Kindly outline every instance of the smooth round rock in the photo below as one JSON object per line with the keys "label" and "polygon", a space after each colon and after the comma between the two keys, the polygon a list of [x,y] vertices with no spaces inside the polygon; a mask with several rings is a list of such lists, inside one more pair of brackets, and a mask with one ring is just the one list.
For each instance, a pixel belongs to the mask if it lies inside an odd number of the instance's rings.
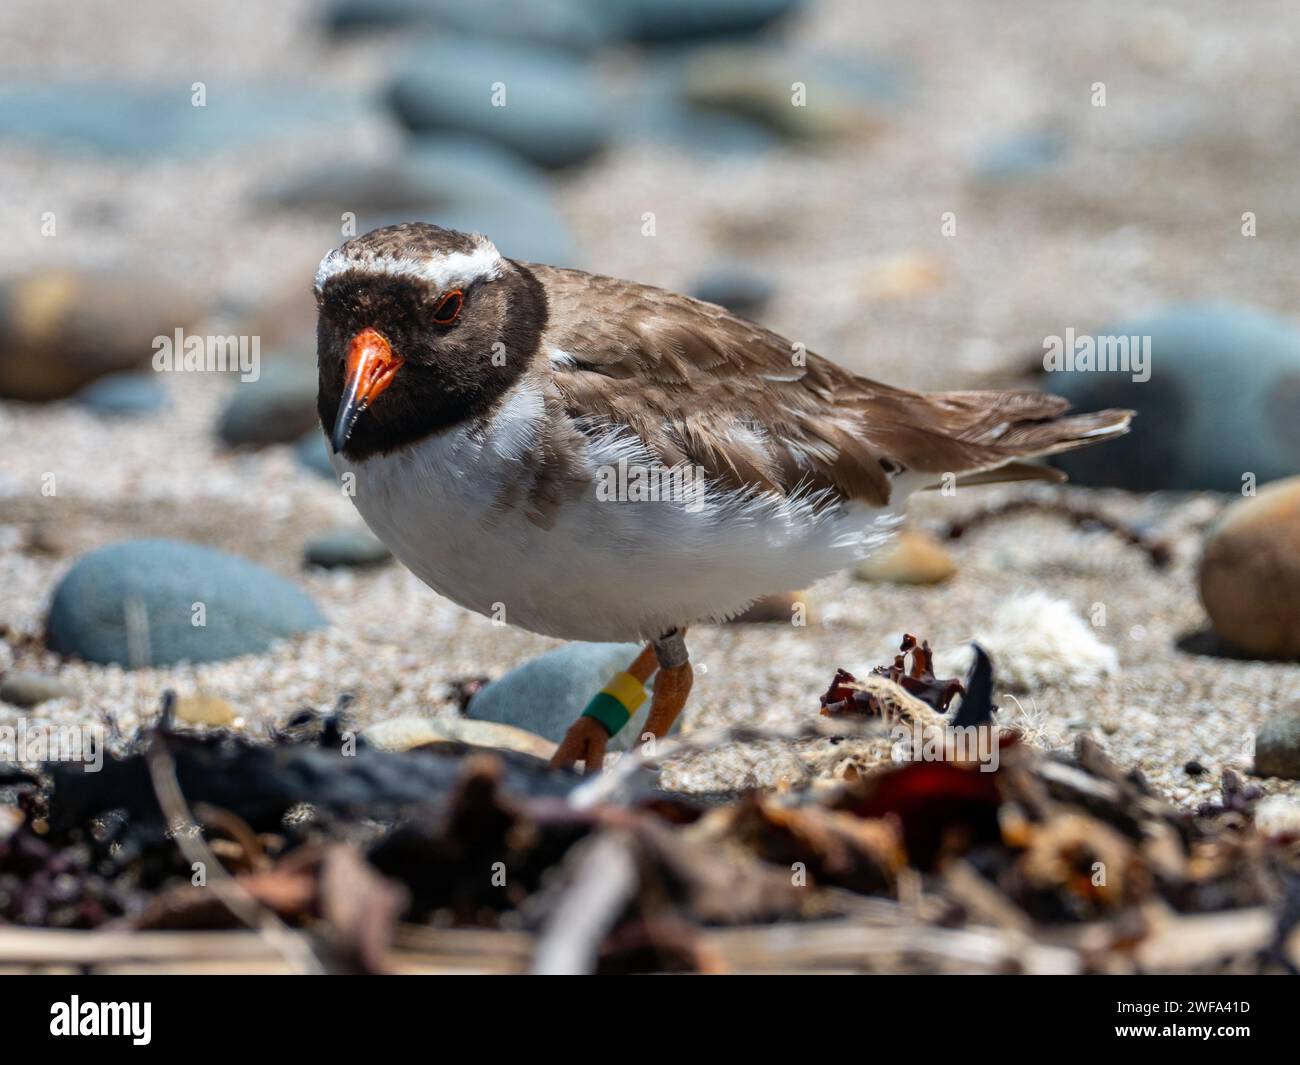
{"label": "smooth round rock", "polygon": [[197,693],[177,697],[174,712],[178,720],[188,723],[213,727],[222,727],[232,725],[239,715],[237,709],[220,697],[207,693]]}
{"label": "smooth round rock", "polygon": [[249,561],[200,545],[161,539],[123,541],[81,556],[56,587],[45,627],[49,649],[89,661],[127,667],[217,661],[267,650],[274,641],[322,628],[328,623],[309,595],[292,582]]}
{"label": "smooth round rock", "polygon": [[1257,496],[1233,504],[1208,531],[1199,567],[1200,598],[1218,635],[1237,650],[1259,657],[1300,658],[1300,477],[1293,477],[1261,487]]}
{"label": "smooth round rock", "polygon": [[336,480],[336,472],[331,465],[329,445],[321,429],[317,426],[303,434],[293,445],[295,455],[302,466],[323,477]]}
{"label": "smooth round rock", "polygon": [[[881,127],[883,104],[892,103],[897,94],[896,75],[884,66],[872,68],[879,77],[867,77],[851,69],[868,65],[858,61],[853,65],[836,56],[795,56],[767,49],[726,46],[701,50],[682,67],[678,90],[684,100],[697,109],[722,112],[755,121],[784,139],[799,142],[826,142],[849,136],[872,134]],[[791,86],[803,85],[798,103]]]}
{"label": "smooth round rock", "polygon": [[800,7],[802,0],[600,0],[600,8],[623,38],[644,43],[682,43],[705,39],[737,37],[756,33]]}
{"label": "smooth round rock", "polygon": [[143,373],[119,373],[100,378],[79,391],[75,398],[78,403],[97,414],[113,417],[137,417],[158,412],[166,406],[167,400],[166,392],[156,375]]}
{"label": "smooth round rock", "polygon": [[951,555],[944,546],[929,534],[916,530],[903,530],[883,547],[855,567],[853,576],[862,581],[908,585],[930,585],[944,582],[956,573],[957,567]]}
{"label": "smooth round rock", "polygon": [[58,677],[22,671],[10,671],[0,681],[0,701],[21,707],[28,708],[53,700],[77,695],[77,691],[70,684]]}
{"label": "smooth round rock", "polygon": [[474,38],[431,38],[418,44],[400,66],[389,97],[398,116],[413,130],[450,131],[482,137],[505,146],[543,167],[562,167],[585,161],[603,147],[612,133],[612,119],[604,104],[605,93],[597,81],[569,55],[556,51],[516,46]]}
{"label": "smooth round rock", "polygon": [[411,138],[404,151],[373,160],[322,162],[264,188],[259,198],[269,208],[337,212],[348,210],[358,213],[359,223],[364,212],[403,214],[465,203],[493,203],[504,201],[550,202],[550,191],[544,173],[501,146],[481,137],[452,133],[435,133]]}
{"label": "smooth round rock", "polygon": [[690,295],[699,300],[721,306],[735,314],[756,320],[760,317],[770,301],[775,288],[771,280],[740,265],[724,264],[715,267],[695,280],[689,288]]}
{"label": "smooth round rock", "polygon": [[1260,484],[1293,474],[1300,462],[1300,333],[1279,317],[1246,307],[1186,305],[1098,330],[1096,336],[1150,337],[1149,380],[1134,380],[1133,372],[1080,370],[1044,373],[1043,388],[1067,397],[1079,411],[1121,406],[1138,412],[1127,435],[1094,447],[1066,453],[1053,460],[1078,484],[1139,490],[1213,490],[1240,493],[1246,473]]}
{"label": "smooth round rock", "polygon": [[332,530],[310,541],[305,547],[304,556],[306,564],[330,568],[362,568],[381,565],[390,561],[392,556],[388,548],[366,528],[346,527]]}
{"label": "smooth round rock", "polygon": [[466,745],[510,750],[548,760],[555,754],[556,744],[526,730],[494,722],[451,717],[425,717],[405,716],[379,722],[366,728],[362,735],[371,744],[384,750],[412,750],[430,746]]}
{"label": "smooth round rock", "polygon": [[1255,735],[1254,773],[1260,776],[1300,779],[1300,701],[1276,709]]}
{"label": "smooth round rock", "polygon": [[[466,717],[515,726],[558,743],[574,720],[585,708],[592,697],[610,681],[616,673],[626,670],[643,648],[637,644],[571,643],[526,662],[476,692],[466,709]],[[641,733],[651,703],[648,698],[638,712],[610,741],[610,750],[625,750]]]}
{"label": "smooth round rock", "polygon": [[582,264],[572,232],[551,203],[522,199],[502,200],[492,202],[468,201],[446,206],[431,212],[421,212],[413,218],[394,215],[377,217],[376,226],[409,220],[424,221],[463,232],[477,232],[489,237],[502,255],[526,261],[581,268]]}
{"label": "smooth round rock", "polygon": [[429,29],[442,33],[478,35],[538,44],[583,52],[591,52],[609,42],[612,36],[612,26],[604,4],[587,0],[476,0],[472,4],[460,0],[333,0],[325,14],[326,25],[340,35],[359,31],[396,28]]}
{"label": "smooth round rock", "polygon": [[0,89],[0,139],[24,141],[59,150],[87,151],[154,163],[161,159],[194,156],[222,151],[247,150],[269,142],[278,150],[299,139],[340,138],[377,121],[368,100],[325,90],[319,85],[303,88],[244,86],[228,81],[210,80],[199,107],[188,77],[183,84],[169,84],[162,88],[138,87],[115,83],[12,84]]}
{"label": "smooth round rock", "polygon": [[259,447],[277,443],[294,443],[311,428],[320,426],[316,403],[319,384],[316,367],[305,360],[299,363],[285,361],[268,367],[264,364],[258,380],[239,380],[221,416],[217,432],[222,441],[233,447]]}
{"label": "smooth round rock", "polygon": [[986,147],[981,153],[975,164],[975,176],[985,182],[1009,182],[1037,176],[1058,166],[1065,160],[1069,142],[1059,130],[1039,130],[1013,134]]}
{"label": "smooth round rock", "polygon": [[0,398],[40,401],[69,397],[91,382],[110,374],[148,365],[153,354],[155,337],[173,337],[176,329],[188,326],[200,315],[197,305],[166,279],[119,273],[53,271],[26,275],[0,284]]}
{"label": "smooth round rock", "polygon": [[741,613],[730,619],[729,624],[781,624],[801,626],[812,624],[811,607],[811,595],[804,590],[764,596],[757,600]]}

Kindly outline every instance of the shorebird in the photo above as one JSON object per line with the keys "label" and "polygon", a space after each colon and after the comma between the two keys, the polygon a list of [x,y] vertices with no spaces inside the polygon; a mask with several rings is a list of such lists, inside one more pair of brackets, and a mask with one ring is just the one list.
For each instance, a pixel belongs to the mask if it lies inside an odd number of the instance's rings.
{"label": "shorebird", "polygon": [[608,739],[647,698],[646,683],[657,670],[646,732],[663,737],[684,707],[693,681],[684,635],[691,624],[727,619],[763,595],[797,589],[851,564],[886,543],[911,492],[947,484],[1060,478],[1056,470],[1028,461],[1123,434],[1131,411],[1068,414],[1066,400],[1034,391],[953,391],[924,394],[869,380],[720,307],[644,284],[504,258],[487,238],[410,222],[355,237],[326,255],[317,271],[319,411],[337,473],[354,475],[353,502],[372,531],[426,584],[461,606],[541,634],[570,640],[645,640],[645,649],[594,698],[558,745],[554,764],[600,769]]}

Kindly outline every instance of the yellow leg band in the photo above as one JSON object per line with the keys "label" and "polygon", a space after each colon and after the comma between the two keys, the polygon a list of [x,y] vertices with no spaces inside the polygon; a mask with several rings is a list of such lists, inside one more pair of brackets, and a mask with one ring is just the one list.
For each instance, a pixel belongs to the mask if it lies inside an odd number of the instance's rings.
{"label": "yellow leg band", "polygon": [[645,701],[648,693],[641,681],[628,672],[620,672],[602,689],[604,693],[613,697],[628,711],[629,715],[634,714]]}
{"label": "yellow leg band", "polygon": [[594,718],[603,724],[611,736],[620,730],[646,699],[647,693],[643,684],[636,678],[625,671],[616,675],[602,690],[593,697],[583,712],[583,716]]}

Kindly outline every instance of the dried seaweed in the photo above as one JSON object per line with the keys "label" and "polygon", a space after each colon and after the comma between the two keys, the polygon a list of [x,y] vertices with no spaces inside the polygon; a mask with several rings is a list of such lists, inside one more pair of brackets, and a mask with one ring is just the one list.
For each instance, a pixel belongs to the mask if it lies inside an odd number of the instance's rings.
{"label": "dried seaweed", "polygon": [[[858,680],[837,672],[808,737],[905,723],[940,741],[961,728],[987,742],[984,761],[940,743],[918,760],[869,767],[838,783],[713,800],[584,780],[524,756],[463,746],[385,753],[355,741],[343,716],[297,712],[264,744],[226,733],[178,732],[167,716],[107,758],[100,773],[52,764],[36,775],[0,768],[21,795],[0,826],[0,961],[31,966],[149,957],[200,970],[224,950],[209,938],[220,928],[251,971],[302,971],[304,958],[325,971],[749,972],[761,971],[1294,972],[1300,919],[1300,858],[1294,841],[1260,834],[1252,821],[1259,789],[1225,773],[1223,801],[1192,813],[1172,808],[1084,736],[1069,755],[1039,752],[993,723],[991,663],[979,652],[957,713],[949,709],[962,685],[934,677],[928,644],[907,637],[895,662]],[[84,929],[80,956],[55,934],[54,929]],[[219,866],[195,883],[194,853]],[[174,795],[158,772],[160,750],[168,758]],[[661,745],[664,752],[690,750],[690,736]],[[772,741],[751,728],[731,742]]]}

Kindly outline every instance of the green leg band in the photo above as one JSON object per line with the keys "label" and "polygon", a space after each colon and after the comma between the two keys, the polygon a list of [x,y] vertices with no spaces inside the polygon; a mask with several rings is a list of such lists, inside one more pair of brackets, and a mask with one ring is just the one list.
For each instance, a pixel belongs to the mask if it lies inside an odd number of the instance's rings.
{"label": "green leg band", "polygon": [[643,684],[629,673],[624,672],[615,676],[605,688],[594,696],[583,711],[583,716],[594,718],[603,724],[612,737],[624,726],[646,698],[647,694]]}
{"label": "green leg band", "polygon": [[583,716],[594,718],[606,727],[612,737],[630,720],[631,714],[616,698],[602,691],[593,697],[583,712]]}

